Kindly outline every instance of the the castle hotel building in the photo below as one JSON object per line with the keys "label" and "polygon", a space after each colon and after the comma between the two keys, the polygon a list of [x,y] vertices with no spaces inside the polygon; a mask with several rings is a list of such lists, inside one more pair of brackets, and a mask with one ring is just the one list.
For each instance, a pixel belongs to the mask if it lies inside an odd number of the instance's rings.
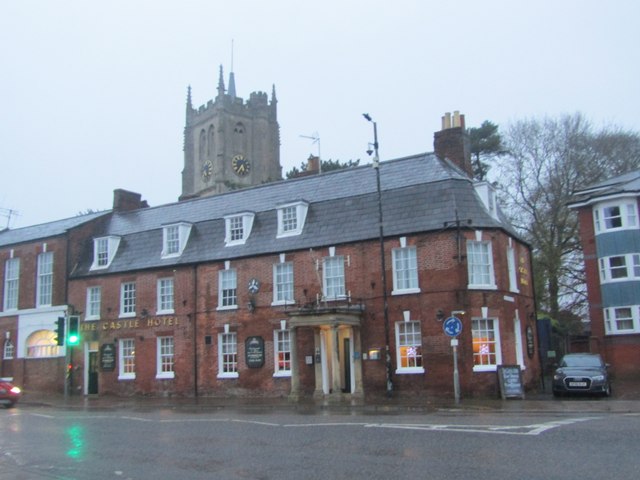
{"label": "the castle hotel building", "polygon": [[[220,76],[217,100],[207,107],[194,111],[188,96],[182,202],[147,208],[137,194],[116,189],[112,211],[0,233],[0,333],[4,335],[3,376],[10,376],[27,389],[62,388],[66,355],[73,367],[73,392],[85,394],[215,396],[365,397],[385,394],[390,379],[396,395],[450,395],[453,389],[451,339],[443,331],[443,319],[455,315],[463,321],[457,352],[462,396],[497,395],[497,366],[520,365],[526,387],[536,386],[539,376],[534,330],[535,316],[529,250],[501,215],[491,185],[472,181],[464,119],[446,117],[435,137],[435,151],[380,163],[379,170],[366,166],[266,183],[278,173],[279,160],[271,155],[278,140],[274,90],[271,104],[262,94],[246,104],[225,87]],[[52,345],[55,319],[65,311],[81,315],[81,345],[72,349]],[[42,276],[40,257],[53,251],[52,297],[46,306],[32,302]],[[380,243],[379,206],[376,176],[379,172],[384,238]],[[254,146],[244,133],[262,129],[262,146]],[[382,285],[382,247],[384,252],[386,285]],[[40,343],[50,350],[31,349]]]}

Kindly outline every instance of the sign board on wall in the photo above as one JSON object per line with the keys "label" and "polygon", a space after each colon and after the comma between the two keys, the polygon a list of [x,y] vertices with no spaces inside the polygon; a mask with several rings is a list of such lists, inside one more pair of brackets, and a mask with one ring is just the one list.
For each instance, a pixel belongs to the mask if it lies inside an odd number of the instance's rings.
{"label": "sign board on wall", "polygon": [[259,368],[263,366],[265,361],[265,356],[264,339],[259,336],[251,336],[246,339],[245,344],[245,357],[248,368]]}
{"label": "sign board on wall", "polygon": [[100,369],[103,371],[114,371],[116,362],[116,349],[114,343],[110,343],[101,345],[100,350]]}

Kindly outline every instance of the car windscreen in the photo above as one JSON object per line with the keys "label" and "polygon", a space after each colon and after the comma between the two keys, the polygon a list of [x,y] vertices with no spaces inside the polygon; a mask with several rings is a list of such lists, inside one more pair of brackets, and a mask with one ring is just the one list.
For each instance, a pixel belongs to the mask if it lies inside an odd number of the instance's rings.
{"label": "car windscreen", "polygon": [[602,363],[600,358],[596,356],[568,356],[563,358],[561,365],[563,367],[601,367]]}

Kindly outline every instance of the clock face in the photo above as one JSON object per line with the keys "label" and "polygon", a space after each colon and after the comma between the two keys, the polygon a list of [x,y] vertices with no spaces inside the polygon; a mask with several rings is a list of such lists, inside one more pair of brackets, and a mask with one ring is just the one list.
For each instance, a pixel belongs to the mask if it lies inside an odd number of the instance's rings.
{"label": "clock face", "polygon": [[240,155],[235,155],[232,159],[232,167],[235,173],[240,176],[246,176],[250,171],[251,166],[249,161],[242,155],[238,154]]}
{"label": "clock face", "polygon": [[202,177],[205,181],[209,180],[212,174],[213,168],[211,161],[207,161],[203,164],[202,171]]}

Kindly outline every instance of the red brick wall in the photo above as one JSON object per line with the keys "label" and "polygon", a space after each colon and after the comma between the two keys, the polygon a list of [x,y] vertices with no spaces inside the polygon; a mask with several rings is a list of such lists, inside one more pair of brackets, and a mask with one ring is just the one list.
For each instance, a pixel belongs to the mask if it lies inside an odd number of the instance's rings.
{"label": "red brick wall", "polygon": [[12,258],[20,258],[20,270],[18,306],[19,310],[36,308],[37,262],[38,255],[44,252],[44,243],[48,252],[53,252],[53,280],[52,305],[64,305],[66,301],[67,275],[67,241],[66,237],[61,236],[35,242],[20,244],[7,248],[0,249],[0,309],[4,304],[4,286],[5,264],[7,259],[11,258],[11,251],[15,252]]}
{"label": "red brick wall", "polygon": [[[225,267],[223,262],[121,275],[105,275],[70,282],[69,301],[84,313],[87,287],[99,284],[102,288],[102,313],[100,322],[83,322],[83,341],[93,342],[94,347],[123,338],[136,338],[136,380],[118,380],[118,372],[100,372],[99,392],[117,394],[194,395],[196,388],[199,395],[224,396],[236,395],[283,396],[290,393],[290,378],[273,378],[273,335],[293,307],[273,306],[273,265],[280,261],[278,254],[260,257],[230,261],[230,267],[237,270],[238,309],[218,311],[218,272]],[[462,391],[464,395],[498,394],[496,373],[474,373],[471,339],[471,318],[480,316],[482,306],[489,307],[489,316],[499,318],[503,363],[515,363],[514,335],[521,335],[524,346],[524,330],[533,317],[532,283],[528,248],[516,243],[517,255],[523,266],[519,278],[520,294],[509,292],[506,259],[507,237],[502,231],[485,232],[486,239],[492,239],[495,271],[499,289],[495,291],[474,291],[467,288],[466,246],[461,242],[462,258],[458,261],[456,231],[444,231],[433,235],[407,237],[407,245],[417,245],[421,294],[392,295],[392,248],[400,246],[399,239],[390,239],[385,244],[387,275],[389,334],[396,391],[402,394],[448,395],[453,391],[451,345],[435,315],[439,311],[465,310],[458,354]],[[336,246],[335,254],[345,257],[346,289],[354,303],[363,303],[365,307],[361,322],[361,354],[385,345],[385,336],[379,242],[371,242]],[[425,375],[395,375],[395,323],[403,321],[403,311],[410,311],[412,320],[421,320]],[[329,253],[329,247],[285,254],[286,260],[294,263],[295,296],[298,306],[314,302],[322,290],[322,272],[315,269]],[[238,379],[218,379],[218,334],[224,331],[225,323],[238,336]],[[313,356],[315,347],[313,328],[297,328],[297,348],[301,391],[311,395],[315,388],[315,365],[306,365],[304,357]],[[161,335],[173,335],[175,340],[176,376],[175,380],[156,380],[156,338]],[[383,393],[386,388],[385,361],[362,360],[362,369],[365,393],[371,394]],[[173,275],[175,282],[175,315],[156,315],[156,279]],[[134,319],[119,319],[120,284],[125,281],[136,281],[137,313]],[[248,368],[245,359],[245,340],[251,336],[261,336],[265,344],[265,364],[260,368]],[[538,362],[528,360],[525,382],[533,386],[538,378]],[[253,277],[260,281],[260,292],[251,295],[246,286]],[[517,308],[523,331],[513,333],[513,319]],[[179,324],[163,325],[148,324],[149,319],[161,322],[174,317]],[[464,232],[464,237],[473,238],[474,232]],[[252,311],[246,305],[251,301],[256,308]],[[147,311],[148,317],[143,318],[143,309]],[[197,374],[197,388],[193,383]]]}

